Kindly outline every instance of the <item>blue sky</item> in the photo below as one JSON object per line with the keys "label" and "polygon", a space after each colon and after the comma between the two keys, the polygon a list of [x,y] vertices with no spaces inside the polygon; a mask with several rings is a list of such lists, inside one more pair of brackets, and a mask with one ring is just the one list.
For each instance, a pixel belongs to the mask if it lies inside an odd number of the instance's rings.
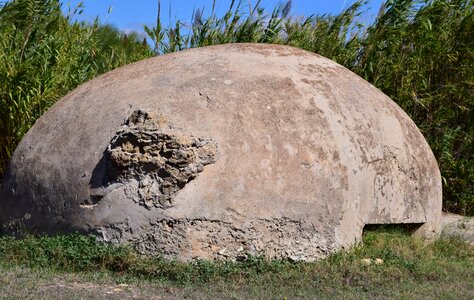
{"label": "blue sky", "polygon": [[[79,20],[92,21],[97,15],[102,22],[112,24],[124,32],[135,31],[142,33],[144,24],[151,25],[155,25],[157,10],[157,0],[73,0],[71,1],[64,1],[63,7],[66,12],[68,6],[75,7],[79,2],[83,2],[84,6],[83,14],[78,17]],[[188,21],[191,19],[193,8],[200,8],[205,7],[205,15],[210,13],[212,6],[212,0],[161,0],[161,13],[163,24],[168,25],[170,21],[169,18],[171,7],[171,22],[178,20]],[[308,16],[315,13],[320,14],[328,13],[335,14],[339,13],[345,8],[354,2],[354,0],[293,0],[291,15],[304,16]],[[368,16],[372,17],[376,15],[383,0],[370,0]],[[216,10],[219,15],[227,10],[231,2],[230,0],[216,0]],[[269,12],[276,6],[279,1],[275,0],[262,0],[261,5]],[[250,3],[255,4],[257,0],[243,0],[243,3]],[[110,7],[112,12],[108,13]]]}

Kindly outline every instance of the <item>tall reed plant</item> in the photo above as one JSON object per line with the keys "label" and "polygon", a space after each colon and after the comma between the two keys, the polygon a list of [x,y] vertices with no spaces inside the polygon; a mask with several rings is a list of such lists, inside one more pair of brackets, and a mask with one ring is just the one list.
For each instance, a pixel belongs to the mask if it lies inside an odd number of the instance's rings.
{"label": "tall reed plant", "polygon": [[135,35],[124,35],[111,26],[102,25],[96,20],[92,25],[73,21],[74,15],[82,13],[82,5],[69,10],[67,15],[63,14],[59,0],[17,0],[0,4],[0,173],[2,173],[17,144],[36,120],[61,97],[80,84],[100,74],[134,61],[148,57],[152,55],[148,45],[144,43]]}

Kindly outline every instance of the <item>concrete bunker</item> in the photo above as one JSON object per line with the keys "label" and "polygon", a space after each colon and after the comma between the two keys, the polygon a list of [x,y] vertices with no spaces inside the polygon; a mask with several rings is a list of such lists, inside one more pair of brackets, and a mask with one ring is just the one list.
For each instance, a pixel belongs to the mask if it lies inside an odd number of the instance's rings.
{"label": "concrete bunker", "polygon": [[343,67],[323,57],[291,47],[271,45],[233,44],[194,49],[150,59],[117,69],[85,83],[64,97],[36,122],[15,151],[0,191],[0,228],[3,233],[61,233],[75,231],[93,234],[106,242],[134,244],[142,253],[182,259],[237,259],[245,253],[298,260],[313,260],[358,243],[367,224],[421,224],[415,233],[428,236],[437,234],[441,213],[441,176],[432,152],[415,124],[394,102],[370,84]]}

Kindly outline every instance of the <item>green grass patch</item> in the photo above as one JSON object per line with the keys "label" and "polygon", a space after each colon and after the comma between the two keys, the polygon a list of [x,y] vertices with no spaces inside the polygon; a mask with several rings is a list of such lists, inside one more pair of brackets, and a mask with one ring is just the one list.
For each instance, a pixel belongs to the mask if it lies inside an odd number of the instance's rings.
{"label": "green grass patch", "polygon": [[[441,239],[429,244],[402,231],[381,229],[364,233],[364,245],[335,254],[324,260],[312,263],[283,260],[269,260],[262,257],[250,257],[240,262],[210,261],[199,260],[186,263],[157,257],[143,256],[128,247],[107,245],[96,242],[94,238],[75,234],[52,237],[27,237],[23,239],[16,239],[9,237],[0,238],[0,267],[7,270],[20,267],[30,269],[36,272],[47,270],[52,274],[69,273],[89,274],[85,277],[109,276],[118,282],[138,282],[150,284],[165,284],[181,290],[186,290],[196,297],[209,297],[219,295],[225,298],[244,295],[251,298],[271,297],[276,298],[290,298],[323,296],[330,297],[379,297],[383,298],[400,297],[419,298],[423,297],[470,298],[474,297],[474,247],[458,239]],[[367,265],[362,259],[381,259],[384,263]]]}

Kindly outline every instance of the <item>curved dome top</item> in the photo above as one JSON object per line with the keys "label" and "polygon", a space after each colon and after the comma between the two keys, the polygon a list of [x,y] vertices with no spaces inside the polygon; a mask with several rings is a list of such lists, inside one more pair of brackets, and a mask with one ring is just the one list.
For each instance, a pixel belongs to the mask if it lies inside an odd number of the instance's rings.
{"label": "curved dome top", "polygon": [[297,258],[315,259],[360,240],[363,225],[387,223],[424,223],[423,232],[436,231],[441,211],[441,181],[436,161],[424,138],[409,117],[391,100],[380,91],[350,71],[326,58],[293,47],[256,44],[230,44],[189,50],[149,59],[117,69],[81,85],[62,99],[37,121],[16,149],[2,187],[0,206],[0,219],[4,232],[21,228],[36,232],[56,232],[77,230],[96,233],[106,240],[120,242],[135,241],[141,251],[188,259],[193,258],[235,257],[243,250],[274,257],[293,256]]}

